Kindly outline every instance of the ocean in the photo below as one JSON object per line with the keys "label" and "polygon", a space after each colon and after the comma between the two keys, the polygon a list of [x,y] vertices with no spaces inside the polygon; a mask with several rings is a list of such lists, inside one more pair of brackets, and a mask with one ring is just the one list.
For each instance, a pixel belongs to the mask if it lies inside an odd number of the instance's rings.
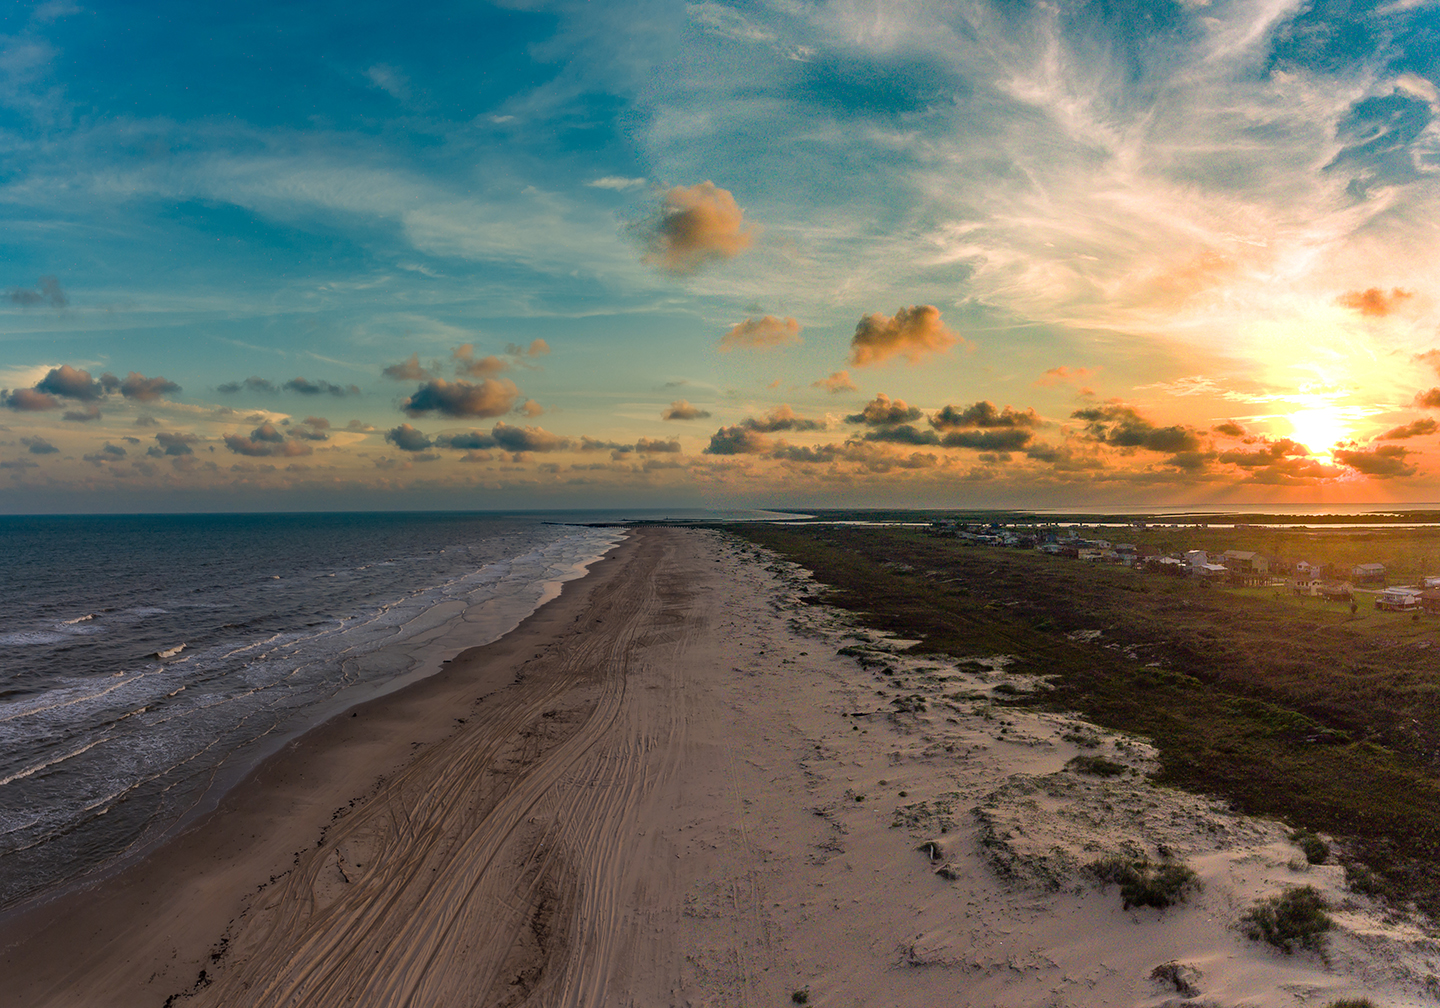
{"label": "ocean", "polygon": [[[145,850],[215,803],[222,792],[283,742],[341,709],[438,670],[441,660],[510,631],[622,538],[622,530],[560,523],[557,516],[456,513],[317,514],[0,517],[0,582],[6,618],[0,629],[0,909],[92,875]],[[570,521],[605,520],[603,515],[571,515]]]}

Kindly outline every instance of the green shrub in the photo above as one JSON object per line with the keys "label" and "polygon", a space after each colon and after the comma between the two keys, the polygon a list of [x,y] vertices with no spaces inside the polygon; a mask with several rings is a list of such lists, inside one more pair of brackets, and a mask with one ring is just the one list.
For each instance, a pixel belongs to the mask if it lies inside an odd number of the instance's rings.
{"label": "green shrub", "polygon": [[1376,1004],[1367,998],[1356,998],[1352,999],[1343,999],[1332,1001],[1325,1008],[1376,1008]]}
{"label": "green shrub", "polygon": [[1298,830],[1290,834],[1289,839],[1300,847],[1310,864],[1323,864],[1328,860],[1330,853],[1330,847],[1312,831]]}
{"label": "green shrub", "polygon": [[1066,766],[1076,772],[1101,777],[1115,777],[1124,773],[1129,769],[1126,765],[1098,756],[1080,755],[1071,759]]}
{"label": "green shrub", "polygon": [[1162,909],[1184,901],[1190,893],[1200,888],[1200,882],[1192,869],[1180,862],[1168,860],[1154,863],[1145,858],[1133,859],[1117,856],[1112,856],[1090,863],[1086,869],[1101,882],[1120,886],[1124,910],[1136,906],[1149,906]]}
{"label": "green shrub", "polygon": [[1308,886],[1289,887],[1282,895],[1259,900],[1241,920],[1244,933],[1252,940],[1267,942],[1287,954],[1292,953],[1296,945],[1315,951],[1320,951],[1323,935],[1333,927],[1333,922],[1326,912],[1327,905],[1316,888]]}
{"label": "green shrub", "polygon": [[807,990],[799,989],[792,992],[791,1000],[794,1004],[801,1005],[809,1004],[809,994]]}

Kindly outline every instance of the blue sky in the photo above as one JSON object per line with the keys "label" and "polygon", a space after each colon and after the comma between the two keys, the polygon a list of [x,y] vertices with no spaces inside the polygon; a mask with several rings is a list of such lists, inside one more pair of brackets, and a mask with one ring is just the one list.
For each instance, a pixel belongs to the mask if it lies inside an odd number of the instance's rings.
{"label": "blue sky", "polygon": [[933,3],[592,3],[87,5],[9,4],[0,27],[0,290],[0,506],[10,511],[175,508],[661,506],[675,504],[1049,504],[1440,499],[1434,442],[1440,307],[1435,298],[1440,12],[1435,2]]}

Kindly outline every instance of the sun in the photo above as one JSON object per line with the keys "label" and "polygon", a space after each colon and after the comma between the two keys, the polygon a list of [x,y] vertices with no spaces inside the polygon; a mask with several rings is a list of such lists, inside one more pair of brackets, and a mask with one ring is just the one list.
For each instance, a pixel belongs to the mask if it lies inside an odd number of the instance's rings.
{"label": "sun", "polygon": [[1322,407],[1295,411],[1287,417],[1292,427],[1291,437],[1308,448],[1313,455],[1329,458],[1333,445],[1349,436],[1352,426],[1336,407]]}

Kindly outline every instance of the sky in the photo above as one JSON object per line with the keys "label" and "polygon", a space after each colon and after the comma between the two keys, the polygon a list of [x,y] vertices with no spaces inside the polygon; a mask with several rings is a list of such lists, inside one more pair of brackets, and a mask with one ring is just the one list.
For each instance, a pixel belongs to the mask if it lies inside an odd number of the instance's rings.
{"label": "sky", "polygon": [[9,512],[610,507],[1063,507],[1440,502],[1440,4],[1433,0],[1069,0],[661,2],[657,0],[244,4],[43,2],[0,5],[0,510]]}

